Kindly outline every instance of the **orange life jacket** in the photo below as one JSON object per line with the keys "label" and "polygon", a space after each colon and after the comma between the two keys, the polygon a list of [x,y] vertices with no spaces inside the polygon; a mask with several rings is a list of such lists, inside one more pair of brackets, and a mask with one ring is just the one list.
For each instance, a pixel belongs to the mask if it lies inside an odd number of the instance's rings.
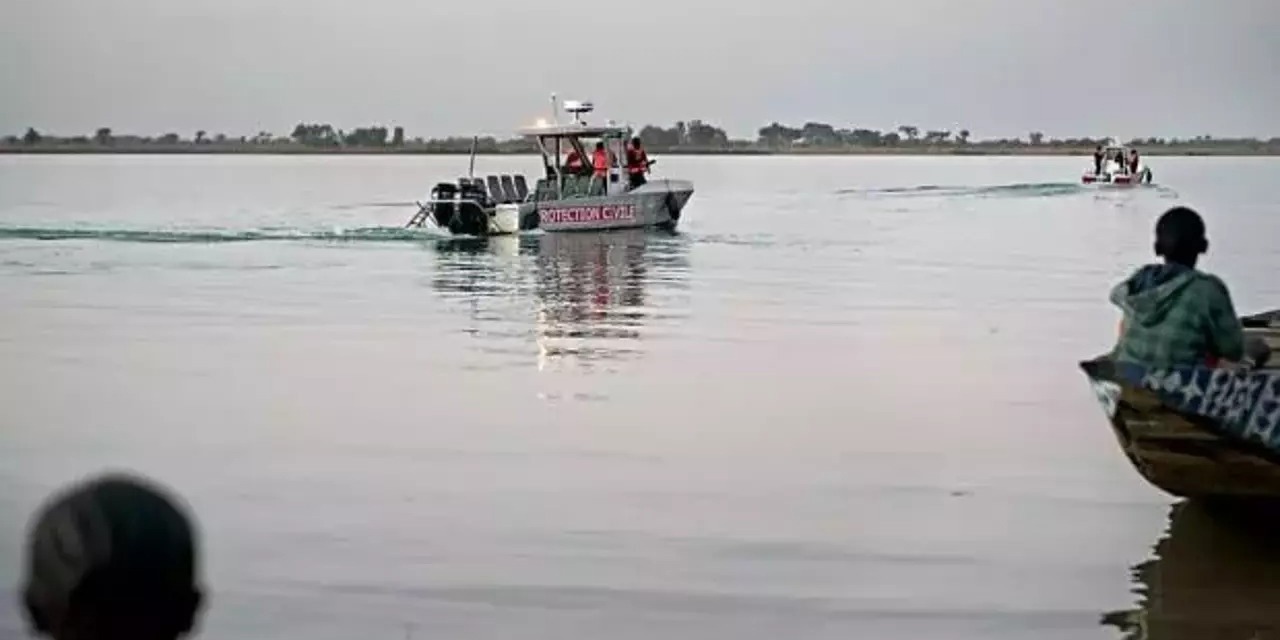
{"label": "orange life jacket", "polygon": [[642,149],[632,148],[627,150],[627,170],[629,174],[641,174],[647,171],[648,167],[648,160],[646,152]]}
{"label": "orange life jacket", "polygon": [[607,153],[602,150],[593,151],[593,163],[594,175],[598,177],[603,177],[607,174],[609,166],[608,157]]}

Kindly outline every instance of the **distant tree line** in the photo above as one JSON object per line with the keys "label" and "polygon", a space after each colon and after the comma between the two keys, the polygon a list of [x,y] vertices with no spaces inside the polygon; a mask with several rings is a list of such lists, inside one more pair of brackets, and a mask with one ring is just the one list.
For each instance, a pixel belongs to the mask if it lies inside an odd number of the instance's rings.
{"label": "distant tree line", "polygon": [[[775,122],[759,129],[754,140],[731,138],[725,130],[701,120],[678,121],[670,127],[646,125],[636,133],[653,152],[745,152],[768,153],[791,152],[937,152],[952,153],[1043,152],[1082,150],[1108,141],[1100,137],[1050,138],[1037,130],[1022,138],[973,140],[968,129],[926,129],[906,124],[889,131],[857,127],[838,127],[827,123],[808,122],[798,127]],[[199,130],[186,138],[171,132],[155,137],[117,134],[109,127],[98,128],[91,136],[58,137],[45,135],[30,127],[22,136],[10,136],[0,139],[0,150],[137,151],[282,152],[371,151],[434,153],[466,153],[475,144],[478,153],[535,153],[537,145],[524,138],[501,139],[489,137],[406,138],[404,127],[375,125],[345,131],[326,123],[298,123],[287,137],[262,130],[254,135],[233,137]],[[1280,136],[1266,140],[1254,138],[1220,138],[1204,135],[1188,139],[1166,138],[1143,138],[1123,142],[1150,150],[1219,150],[1280,154]]]}
{"label": "distant tree line", "polygon": [[298,123],[289,137],[295,143],[311,147],[337,147],[341,146],[358,147],[401,147],[405,145],[404,127],[395,126],[390,135],[387,127],[379,125],[355,129],[350,132],[339,131],[329,124],[314,124]]}

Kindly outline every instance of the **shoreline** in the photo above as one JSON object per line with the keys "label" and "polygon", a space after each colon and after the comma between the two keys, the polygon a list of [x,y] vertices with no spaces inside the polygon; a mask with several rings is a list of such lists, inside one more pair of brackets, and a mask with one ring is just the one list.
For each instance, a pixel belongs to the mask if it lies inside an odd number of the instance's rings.
{"label": "shoreline", "polygon": [[[399,147],[351,147],[325,148],[291,144],[196,144],[192,143],[131,145],[61,144],[14,145],[0,143],[0,155],[306,155],[391,155],[468,156],[470,149],[436,149],[411,146]],[[1037,145],[970,145],[905,145],[893,147],[840,147],[773,149],[761,148],[649,148],[654,155],[781,156],[1016,156],[1039,157],[1066,156],[1092,156],[1092,147]],[[1203,144],[1134,146],[1143,156],[1226,157],[1280,157],[1280,146],[1262,143],[1256,146]],[[536,150],[490,150],[477,152],[477,156],[522,156],[537,155]]]}

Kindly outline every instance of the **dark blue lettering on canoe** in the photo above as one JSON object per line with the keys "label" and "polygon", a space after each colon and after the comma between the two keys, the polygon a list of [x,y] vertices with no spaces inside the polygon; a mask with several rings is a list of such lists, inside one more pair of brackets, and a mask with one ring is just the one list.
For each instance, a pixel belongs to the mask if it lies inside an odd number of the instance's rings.
{"label": "dark blue lettering on canoe", "polygon": [[1156,393],[1166,405],[1181,412],[1210,419],[1224,432],[1261,444],[1280,454],[1280,371],[1272,370],[1255,371],[1199,367],[1151,368],[1129,363],[1116,363],[1115,371],[1124,382]]}

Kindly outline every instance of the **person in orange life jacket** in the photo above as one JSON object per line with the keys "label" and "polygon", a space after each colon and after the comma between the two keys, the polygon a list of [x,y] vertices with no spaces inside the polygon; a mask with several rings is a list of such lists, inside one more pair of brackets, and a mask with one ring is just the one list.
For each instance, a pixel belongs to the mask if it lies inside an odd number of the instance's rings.
{"label": "person in orange life jacket", "polygon": [[603,142],[597,142],[593,153],[592,160],[593,176],[600,178],[606,177],[610,164],[609,159],[609,155],[606,151]]}
{"label": "person in orange life jacket", "polygon": [[569,151],[564,164],[566,173],[573,175],[583,175],[587,173],[587,168],[583,159],[576,149]]}
{"label": "person in orange life jacket", "polygon": [[627,170],[631,188],[633,189],[643,185],[647,182],[645,175],[650,169],[650,162],[644,149],[643,148],[641,139],[637,137],[632,139],[631,144],[627,150]]}
{"label": "person in orange life jacket", "polygon": [[596,195],[607,192],[608,174],[611,159],[610,155],[606,150],[603,142],[597,142],[594,150],[592,154],[591,175],[591,192]]}

